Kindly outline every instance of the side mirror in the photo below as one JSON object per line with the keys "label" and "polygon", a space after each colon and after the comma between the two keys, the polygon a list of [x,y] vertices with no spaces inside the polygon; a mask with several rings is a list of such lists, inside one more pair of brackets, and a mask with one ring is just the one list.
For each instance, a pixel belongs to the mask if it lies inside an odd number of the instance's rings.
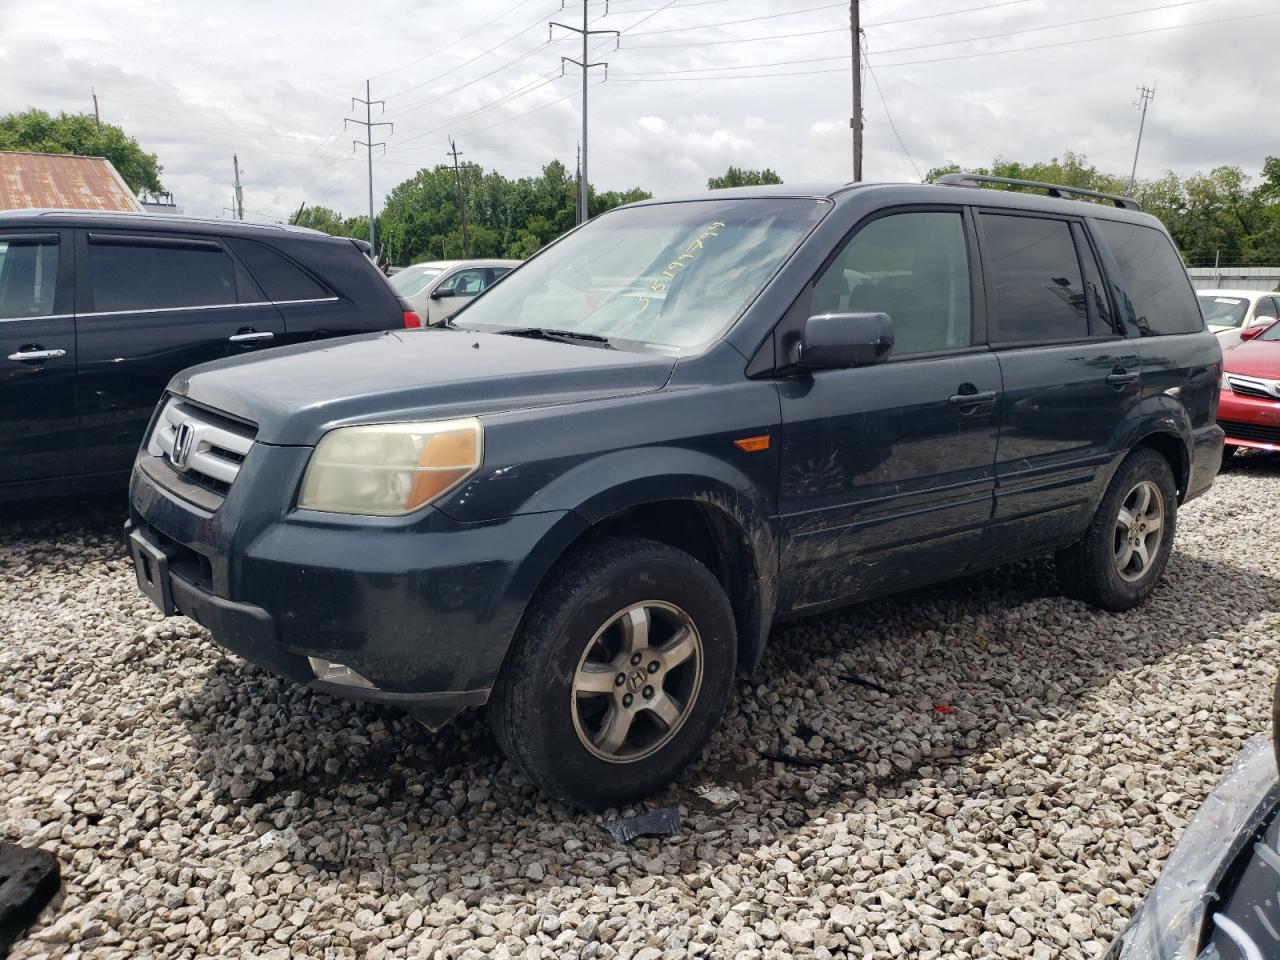
{"label": "side mirror", "polygon": [[1264,324],[1258,324],[1250,327],[1243,328],[1240,333],[1240,340],[1245,341],[1252,340],[1258,337],[1263,331],[1267,329],[1268,325]]}
{"label": "side mirror", "polygon": [[455,297],[458,294],[451,288],[447,288],[443,289],[436,289],[431,292],[430,299],[436,300]]}
{"label": "side mirror", "polygon": [[841,369],[878,364],[888,359],[894,344],[893,323],[886,313],[833,313],[813,316],[806,321],[797,349],[797,366],[806,370]]}

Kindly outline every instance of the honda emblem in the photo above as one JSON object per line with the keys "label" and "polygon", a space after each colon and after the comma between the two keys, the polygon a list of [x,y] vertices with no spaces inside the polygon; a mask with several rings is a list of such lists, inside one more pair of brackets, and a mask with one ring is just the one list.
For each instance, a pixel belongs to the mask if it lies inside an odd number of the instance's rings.
{"label": "honda emblem", "polygon": [[190,452],[194,435],[194,430],[190,423],[184,422],[178,425],[175,431],[173,449],[171,458],[174,466],[180,469],[185,469]]}

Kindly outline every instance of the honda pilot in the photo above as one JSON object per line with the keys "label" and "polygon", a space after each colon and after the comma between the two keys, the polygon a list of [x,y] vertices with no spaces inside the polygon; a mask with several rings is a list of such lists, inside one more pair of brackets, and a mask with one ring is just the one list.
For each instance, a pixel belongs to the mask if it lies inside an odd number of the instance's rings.
{"label": "honda pilot", "polygon": [[621,207],[564,236],[436,328],[365,335],[215,361],[176,375],[153,418],[132,474],[129,537],[139,586],[164,613],[192,617],[230,652],[318,691],[397,705],[434,730],[466,708],[485,706],[503,751],[543,791],[587,808],[624,804],[664,787],[699,753],[724,713],[736,675],[757,667],[775,622],[1053,552],[1063,593],[1111,612],[1133,608],[1155,591],[1172,550],[1179,506],[1209,488],[1223,453],[1216,416],[1222,360],[1167,231],[1133,201],[1059,187],[952,176],[937,184],[751,188]]}

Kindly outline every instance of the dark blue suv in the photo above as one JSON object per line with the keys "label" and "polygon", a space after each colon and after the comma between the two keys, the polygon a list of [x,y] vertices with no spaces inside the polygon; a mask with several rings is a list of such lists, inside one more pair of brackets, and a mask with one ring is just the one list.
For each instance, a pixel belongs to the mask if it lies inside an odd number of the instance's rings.
{"label": "dark blue suv", "polygon": [[374,335],[212,363],[175,377],[138,454],[131,487],[131,543],[140,586],[165,612],[189,615],[237,654],[317,690],[400,705],[434,730],[466,707],[486,704],[505,752],[544,790],[588,807],[622,803],[662,787],[696,756],[722,716],[735,670],[752,671],[776,621],[1055,550],[1064,592],[1111,611],[1136,606],[1155,588],[1172,549],[1178,506],[1208,488],[1219,467],[1224,437],[1215,423],[1222,360],[1167,231],[1126,198],[1065,199],[1066,187],[989,190],[956,178],[946,184],[747,189],[620,208],[563,237],[466,307],[445,328]]}

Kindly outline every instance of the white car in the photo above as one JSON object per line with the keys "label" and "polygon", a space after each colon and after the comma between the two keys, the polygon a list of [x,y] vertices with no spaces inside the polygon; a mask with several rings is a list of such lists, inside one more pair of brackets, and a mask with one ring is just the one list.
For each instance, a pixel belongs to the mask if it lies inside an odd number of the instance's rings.
{"label": "white car", "polygon": [[522,262],[517,260],[484,259],[480,260],[422,262],[399,270],[389,278],[390,284],[421,318],[423,326],[440,324],[472,299]]}
{"label": "white car", "polygon": [[1208,289],[1195,291],[1207,325],[1218,338],[1223,351],[1241,343],[1241,331],[1253,327],[1265,327],[1275,322],[1280,313],[1280,294],[1263,291],[1230,289]]}

